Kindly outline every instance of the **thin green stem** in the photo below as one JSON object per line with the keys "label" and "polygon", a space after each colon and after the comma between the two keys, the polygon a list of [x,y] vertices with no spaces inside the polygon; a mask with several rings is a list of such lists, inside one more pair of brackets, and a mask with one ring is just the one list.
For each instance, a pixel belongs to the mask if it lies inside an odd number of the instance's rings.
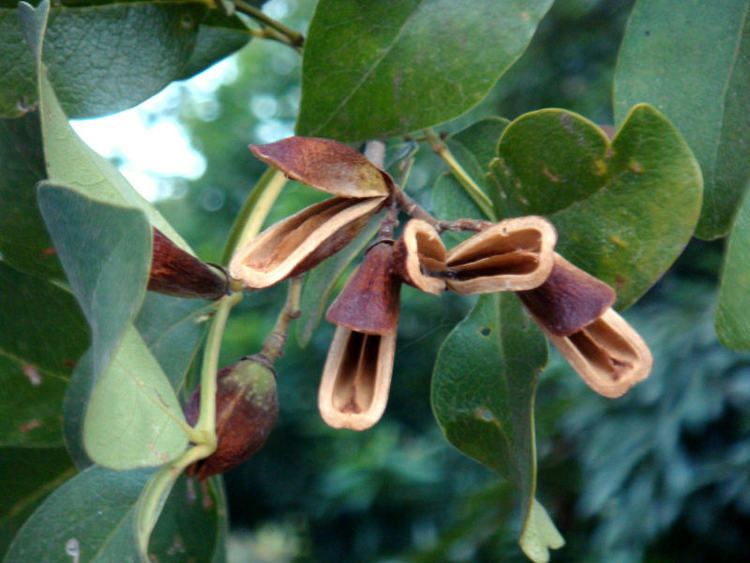
{"label": "thin green stem", "polygon": [[219,357],[221,342],[229,314],[233,306],[237,304],[242,298],[242,293],[238,292],[224,297],[220,302],[208,333],[201,371],[201,396],[199,416],[194,430],[202,436],[201,444],[212,447],[208,455],[214,451],[216,446],[216,410],[217,374],[219,366]]}
{"label": "thin green stem", "polygon": [[424,130],[425,137],[435,153],[441,158],[450,169],[452,174],[464,188],[466,192],[472,199],[487,218],[493,221],[497,220],[492,202],[455,158],[449,149],[439,136],[432,129],[428,128]]}
{"label": "thin green stem", "polygon": [[197,461],[210,455],[214,451],[210,444],[201,444],[187,450],[183,455],[162,467],[149,481],[139,497],[136,510],[136,526],[138,545],[142,561],[151,561],[148,557],[148,546],[151,534],[156,524],[171,490],[179,475],[188,467]]}
{"label": "thin green stem", "polygon": [[244,246],[258,234],[273,205],[278,197],[287,180],[283,173],[274,168],[270,168],[265,171],[251,191],[238,214],[229,235],[222,256],[222,264],[228,264],[235,250]]}
{"label": "thin green stem", "polygon": [[304,44],[304,37],[302,34],[265,14],[262,10],[241,0],[233,0],[237,10],[249,16],[264,25],[276,31],[287,39],[289,44],[295,47],[301,48]]}

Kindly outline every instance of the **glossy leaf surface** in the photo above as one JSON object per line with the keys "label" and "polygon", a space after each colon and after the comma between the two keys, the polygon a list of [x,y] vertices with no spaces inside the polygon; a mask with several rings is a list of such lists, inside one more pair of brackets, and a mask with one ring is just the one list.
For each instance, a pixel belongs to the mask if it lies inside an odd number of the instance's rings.
{"label": "glossy leaf surface", "polygon": [[552,0],[534,0],[503,2],[492,0],[475,0],[469,10],[463,3],[450,0],[406,0],[364,3],[353,0],[322,0],[317,6],[306,41],[303,66],[302,99],[297,131],[301,135],[330,137],[349,141],[397,135],[452,119],[468,110],[480,101],[504,72],[523,52],[541,19],[552,4]]}
{"label": "glossy leaf surface", "polygon": [[666,115],[684,135],[701,165],[705,183],[704,203],[697,231],[699,237],[710,239],[725,235],[729,230],[732,217],[750,178],[750,69],[750,0],[727,0],[720,2],[708,2],[701,0],[637,0],[620,51],[615,79],[615,114],[618,122],[624,121],[631,105],[642,102],[650,103]]}
{"label": "glossy leaf surface", "polygon": [[668,120],[650,106],[640,104],[633,109],[611,142],[599,128],[579,115],[563,110],[551,109],[528,113],[514,120],[504,131],[492,169],[497,185],[496,199],[502,215],[540,214],[549,217],[558,231],[557,251],[579,267],[612,286],[618,293],[618,307],[623,308],[634,302],[669,268],[692,236],[700,211],[702,188],[700,170],[688,146]]}
{"label": "glossy leaf surface", "polygon": [[449,441],[461,451],[508,479],[520,490],[522,511],[524,522],[520,541],[525,552],[536,561],[544,561],[549,548],[562,546],[562,538],[539,520],[543,511],[536,510],[536,461],[533,412],[537,380],[547,361],[547,348],[543,334],[525,313],[516,297],[509,294],[482,295],[469,316],[454,328],[439,351],[432,382],[432,406],[439,424]]}

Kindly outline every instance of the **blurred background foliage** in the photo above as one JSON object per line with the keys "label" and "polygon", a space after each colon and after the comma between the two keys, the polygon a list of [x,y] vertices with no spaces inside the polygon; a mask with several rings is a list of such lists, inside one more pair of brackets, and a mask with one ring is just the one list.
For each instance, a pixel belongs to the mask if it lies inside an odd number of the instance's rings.
{"label": "blurred background foliage", "polygon": [[[733,354],[718,344],[711,320],[723,244],[693,242],[667,277],[626,314],[651,345],[657,362],[653,376],[623,399],[613,402],[593,394],[556,355],[541,380],[536,411],[540,470],[539,495],[567,540],[566,548],[554,554],[554,561],[673,562],[745,560],[750,527],[750,355]],[[306,350],[292,342],[279,366],[281,418],[265,449],[249,462],[225,477],[233,527],[230,553],[233,561],[524,561],[517,546],[517,496],[510,486],[450,447],[434,423],[429,403],[430,372],[440,343],[471,306],[470,301],[452,296],[436,299],[404,287],[403,308],[391,399],[384,420],[369,432],[334,431],[321,423],[316,406],[317,387],[332,330],[324,321]],[[246,144],[269,142],[292,133],[298,108],[300,59],[294,51],[276,43],[255,41],[234,58],[234,65],[214,93],[199,95],[185,88],[174,107],[193,146],[206,159],[205,173],[195,181],[173,180],[169,197],[158,203],[165,215],[206,260],[219,260],[223,242],[239,207],[264,167],[247,151]],[[544,106],[572,109],[601,124],[612,123],[611,88],[617,52],[632,0],[559,0],[543,22],[529,49],[481,105],[441,130],[456,130],[485,115],[515,116]],[[230,322],[223,362],[257,351],[283,300],[284,287],[249,295]],[[423,149],[407,189],[429,207],[430,188],[441,166]],[[323,197],[308,188],[293,184],[286,188],[270,222]],[[278,2],[283,20],[304,31],[315,4],[311,0]]]}

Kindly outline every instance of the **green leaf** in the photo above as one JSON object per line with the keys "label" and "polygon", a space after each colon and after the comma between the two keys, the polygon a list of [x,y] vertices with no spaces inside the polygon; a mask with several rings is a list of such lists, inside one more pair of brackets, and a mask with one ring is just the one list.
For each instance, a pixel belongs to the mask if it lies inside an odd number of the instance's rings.
{"label": "green leaf", "polygon": [[194,49],[181,74],[180,79],[187,78],[202,71],[213,64],[238,50],[246,45],[252,37],[246,25],[237,16],[228,16],[217,10],[210,10],[200,25]]}
{"label": "green leaf", "polygon": [[93,461],[110,468],[119,469],[161,465],[179,456],[188,446],[187,436],[180,423],[184,421],[180,406],[168,379],[135,328],[129,324],[121,344],[106,370],[97,380],[89,400],[84,421],[84,442],[86,450]]}
{"label": "green leaf", "polygon": [[21,118],[0,120],[0,252],[4,260],[18,269],[44,277],[62,278],[63,274],[37,206],[35,185],[46,177],[38,113],[30,113]]}
{"label": "green leaf", "polygon": [[[65,7],[55,6],[51,9],[44,58],[52,82],[67,113],[75,117],[93,117],[116,112],[132,107],[154,95],[174,80],[192,76],[245,45],[251,37],[237,17],[224,16],[216,10],[208,10],[205,2],[196,1],[190,2],[64,2]],[[20,115],[37,100],[34,73],[34,61],[21,40],[16,3],[7,2],[0,7],[0,70],[8,80],[0,95],[0,115],[12,117]]]}
{"label": "green leaf", "polygon": [[0,116],[12,118],[22,116],[33,104],[36,100],[35,87],[36,82],[33,57],[24,41],[19,25],[18,16],[15,9],[6,9],[0,6],[0,74],[3,78],[3,86],[0,90]]}
{"label": "green leaf", "polygon": [[696,234],[702,238],[710,239],[725,235],[750,177],[750,144],[747,133],[750,129],[750,27],[750,0],[726,0],[722,2],[706,2],[702,0],[637,0],[620,51],[615,78],[615,113],[619,122],[623,119],[631,105],[640,102],[651,103],[666,115],[682,132],[701,165],[705,183],[704,203]]}
{"label": "green leaf", "polygon": [[66,383],[76,362],[88,345],[88,333],[86,323],[73,296],[59,287],[39,278],[20,273],[0,261],[0,326],[4,327],[0,334],[0,446],[57,446],[62,444],[62,401]]}
{"label": "green leaf", "polygon": [[145,288],[150,269],[151,253],[151,230],[143,214],[137,210],[111,206],[86,197],[73,190],[48,184],[40,187],[38,195],[40,209],[53,239],[71,287],[92,329],[96,371],[101,372],[108,363],[126,327],[137,314],[145,295]]}
{"label": "green leaf", "polygon": [[[149,292],[144,302],[135,324],[144,341],[164,372],[175,392],[179,392],[183,387],[186,376],[205,331],[205,325],[216,304],[189,299],[188,300]],[[81,359],[68,384],[64,402],[64,430],[66,444],[78,468],[84,468],[93,463],[85,451],[83,430],[84,414],[82,406],[88,403],[96,380],[89,353]]]}
{"label": "green leaf", "polygon": [[474,0],[469,10],[464,3],[447,0],[411,0],[363,3],[356,0],[322,0],[318,3],[306,40],[303,64],[302,99],[297,131],[300,135],[332,137],[350,141],[398,135],[446,121],[464,113],[483,99],[497,80],[524,51],[541,19],[552,4],[552,0],[532,0],[504,2],[493,0]]}
{"label": "green leaf", "polygon": [[649,105],[638,105],[633,108],[611,143],[599,128],[579,115],[564,110],[550,109],[528,113],[514,120],[503,133],[492,169],[498,188],[495,199],[502,216],[533,214],[545,215],[554,223],[559,235],[557,251],[583,269],[613,286],[618,291],[618,308],[624,308],[636,301],[670,267],[691,237],[700,211],[702,188],[700,170],[688,146],[667,119]]}
{"label": "green leaf", "polygon": [[[74,477],[57,490],[37,509],[18,534],[4,560],[5,563],[23,563],[42,560],[46,563],[71,563],[73,553],[78,553],[80,562],[118,562],[139,561],[136,543],[134,519],[137,500],[146,482],[153,472],[149,470],[119,472],[92,466]],[[218,479],[210,481],[205,491],[194,482],[190,483],[183,477],[178,482],[162,513],[163,521],[157,526],[152,540],[151,559],[161,561],[185,561],[187,553],[198,561],[211,561],[224,550],[222,530],[226,508]]]}
{"label": "green leaf", "polygon": [[0,505],[0,554],[4,554],[18,531],[24,522],[47,495],[76,473],[64,448],[1,448],[0,453],[0,481],[3,485],[3,501]]}
{"label": "green leaf", "polygon": [[96,383],[87,407],[84,423],[84,441],[90,458],[104,466],[121,469],[162,464],[180,454],[187,445],[187,438],[180,425],[182,413],[168,379],[132,323],[142,304],[150,268],[151,230],[141,211],[116,207],[94,201],[71,190],[44,184],[39,190],[40,208],[54,240],[71,286],[92,328],[92,372]]}
{"label": "green leaf", "polygon": [[300,347],[306,347],[320,323],[331,296],[339,281],[353,261],[361,254],[378,231],[382,218],[381,214],[372,219],[356,238],[341,251],[329,258],[307,274],[302,290],[300,305],[301,316],[297,322],[297,341]]}
{"label": "green leaf", "polygon": [[[433,376],[431,398],[434,413],[441,428],[449,441],[462,452],[502,475],[516,486],[522,493],[521,505],[524,523],[521,535],[527,555],[546,552],[547,547],[559,547],[561,543],[547,533],[537,533],[540,524],[538,511],[535,507],[536,481],[536,461],[533,410],[538,377],[547,362],[547,348],[544,336],[527,315],[514,295],[497,293],[481,296],[469,316],[453,329],[439,351]],[[534,561],[545,561],[544,557],[536,557]]]}
{"label": "green leaf", "polygon": [[737,350],[750,350],[750,197],[746,196],[735,218],[731,234],[727,246],[716,311],[716,330],[721,341],[725,346]]}

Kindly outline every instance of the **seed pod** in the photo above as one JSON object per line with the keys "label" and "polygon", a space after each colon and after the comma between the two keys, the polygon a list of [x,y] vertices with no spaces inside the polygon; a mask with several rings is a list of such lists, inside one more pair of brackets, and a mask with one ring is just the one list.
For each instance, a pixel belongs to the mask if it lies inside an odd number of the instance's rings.
{"label": "seed pod", "polygon": [[181,297],[194,297],[208,299],[217,299],[225,295],[229,289],[229,281],[227,275],[219,269],[206,264],[177,246],[158,229],[153,228],[153,247],[151,267],[148,285],[149,290]]}
{"label": "seed pod", "polygon": [[327,311],[326,318],[330,322],[364,334],[391,334],[396,332],[399,317],[400,279],[394,275],[393,264],[393,243],[389,241],[381,241],[370,248],[366,253],[362,263]]}
{"label": "seed pod", "polygon": [[325,364],[318,397],[319,411],[325,423],[334,428],[344,428],[360,431],[370,428],[382,417],[387,403],[392,375],[396,340],[396,332],[385,335],[371,335],[355,332],[343,326],[339,326],[336,331]]}
{"label": "seed pod", "polygon": [[566,336],[574,333],[598,318],[615,303],[616,295],[611,287],[572,264],[555,252],[553,269],[546,281],[540,286],[532,290],[518,292],[519,297],[538,322],[543,325],[546,331],[557,336]]}
{"label": "seed pod", "polygon": [[446,249],[436,229],[426,222],[418,219],[411,219],[406,225],[399,240],[395,243],[394,252],[394,260],[395,268],[404,281],[425,292],[438,295],[445,290],[445,282],[442,278],[431,275],[433,273],[443,273],[446,269]]}
{"label": "seed pod", "polygon": [[[217,377],[216,416],[217,449],[213,454],[190,467],[188,474],[197,476],[202,480],[216,474],[223,473],[241,464],[262,448],[276,421],[278,413],[277,393],[274,370],[259,359],[251,356],[221,370]],[[199,415],[200,387],[194,392],[185,410],[186,419],[191,426],[196,423]]]}
{"label": "seed pod", "polygon": [[451,290],[460,294],[488,293],[500,291],[516,291],[532,289],[544,283],[551,272],[554,261],[554,248],[557,236],[553,226],[544,217],[528,216],[501,221],[494,226],[478,233],[449,251],[446,262],[448,270],[446,274],[446,283]]}
{"label": "seed pod", "polygon": [[389,190],[386,179],[379,169],[363,155],[345,144],[327,139],[294,136],[274,143],[263,145],[250,145],[250,150],[261,160],[277,168],[290,178],[331,194],[342,197],[355,198],[388,196]]}
{"label": "seed pod", "polygon": [[641,337],[620,315],[610,308],[605,311],[598,319],[568,336],[557,336],[548,332],[550,340],[587,384],[596,392],[608,398],[615,398],[623,395],[636,383],[648,377],[652,368],[653,360],[649,349]]}
{"label": "seed pod", "polygon": [[306,271],[341,249],[353,239],[382,205],[385,197],[360,199],[333,198],[311,206],[288,218],[276,223],[238,251],[231,260],[229,273],[249,288],[264,288]]}

